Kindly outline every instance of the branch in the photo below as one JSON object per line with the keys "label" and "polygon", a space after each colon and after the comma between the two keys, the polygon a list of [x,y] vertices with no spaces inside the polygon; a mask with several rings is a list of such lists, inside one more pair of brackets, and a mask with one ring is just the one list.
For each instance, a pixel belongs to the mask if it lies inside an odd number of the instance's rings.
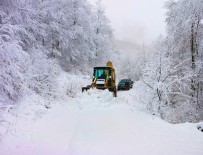
{"label": "branch", "polygon": [[169,72],[166,76],[162,81],[163,82],[170,76],[173,71],[175,71],[176,68],[188,61],[192,59],[190,58],[188,59],[187,59],[177,65],[171,70]]}
{"label": "branch", "polygon": [[150,87],[152,90],[153,88],[153,87],[144,81],[143,76],[142,79],[143,83]]}

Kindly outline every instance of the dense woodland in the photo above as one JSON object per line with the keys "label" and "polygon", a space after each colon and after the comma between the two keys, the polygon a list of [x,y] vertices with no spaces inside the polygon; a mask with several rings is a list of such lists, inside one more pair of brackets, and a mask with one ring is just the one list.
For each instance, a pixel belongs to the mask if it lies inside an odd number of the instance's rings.
{"label": "dense woodland", "polygon": [[0,0],[0,106],[15,104],[25,93],[36,93],[45,98],[54,98],[57,93],[55,88],[57,77],[61,70],[75,74],[81,73],[84,74],[90,73],[93,65],[104,64],[108,59],[118,64],[117,70],[136,81],[134,87],[134,95],[140,104],[144,105],[147,111],[164,119],[172,123],[177,123],[189,121],[192,122],[203,120],[203,2],[200,0],[182,0],[174,1],[170,0],[165,3],[166,13],[167,32],[166,36],[157,38],[151,47],[140,48],[139,55],[135,55],[132,60],[122,58],[122,54],[116,54],[112,48],[113,36],[113,31],[105,14],[104,8],[101,3],[101,0],[98,0],[95,6],[90,5],[88,0]]}
{"label": "dense woodland", "polygon": [[99,0],[94,8],[85,0],[14,0],[1,0],[0,3],[0,50],[0,105],[13,103],[19,99],[26,91],[32,91],[46,97],[54,97],[54,89],[57,76],[61,68],[66,71],[71,71],[76,72],[80,71],[84,73],[88,72],[90,66],[96,65],[99,59],[100,63],[108,57],[108,53],[111,49],[111,43],[112,31],[108,20],[104,14],[104,9]]}
{"label": "dense woodland", "polygon": [[146,63],[139,81],[137,84],[138,90],[137,90],[139,101],[146,105],[147,109],[154,114],[160,115],[164,119],[173,123],[190,121],[191,122],[198,121],[203,119],[203,32],[203,2],[200,0],[183,0],[173,1],[171,0],[165,3],[165,8],[167,9],[166,16],[166,25],[167,23],[166,32],[167,32],[166,37],[160,37],[154,43],[152,48],[147,49],[150,56]]}

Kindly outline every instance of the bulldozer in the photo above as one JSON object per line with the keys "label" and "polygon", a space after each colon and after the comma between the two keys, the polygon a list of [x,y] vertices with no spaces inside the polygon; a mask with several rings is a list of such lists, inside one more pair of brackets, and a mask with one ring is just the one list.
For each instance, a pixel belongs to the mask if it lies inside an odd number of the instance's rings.
{"label": "bulldozer", "polygon": [[82,92],[86,90],[86,91],[92,88],[100,89],[104,90],[107,89],[111,92],[113,93],[113,97],[117,97],[116,81],[116,77],[115,70],[111,61],[108,61],[106,65],[107,66],[101,67],[94,67],[93,70],[92,83],[89,85],[85,87],[82,87]]}

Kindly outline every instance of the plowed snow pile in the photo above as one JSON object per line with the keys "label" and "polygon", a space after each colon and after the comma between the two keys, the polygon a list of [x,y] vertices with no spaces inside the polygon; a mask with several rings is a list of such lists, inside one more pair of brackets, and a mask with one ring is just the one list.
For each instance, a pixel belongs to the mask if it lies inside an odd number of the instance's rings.
{"label": "plowed snow pile", "polygon": [[4,138],[0,145],[0,155],[203,155],[203,133],[197,129],[197,124],[188,124],[172,125],[156,117],[154,117],[131,107],[127,98],[125,97],[130,92],[119,92],[117,98],[113,98],[111,93],[107,91],[91,90],[87,92],[78,94],[77,98],[71,98],[66,102],[51,108],[43,118],[34,121],[23,119],[18,120],[16,124],[17,134],[8,134],[6,138]]}

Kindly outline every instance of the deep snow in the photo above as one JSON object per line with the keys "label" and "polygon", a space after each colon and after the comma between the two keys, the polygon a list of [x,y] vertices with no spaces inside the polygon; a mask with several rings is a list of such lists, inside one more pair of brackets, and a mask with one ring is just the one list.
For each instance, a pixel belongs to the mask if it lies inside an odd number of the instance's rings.
{"label": "deep snow", "polygon": [[[0,155],[203,155],[203,132],[197,129],[198,126],[202,126],[203,123],[194,124],[190,123],[178,124],[176,125],[170,124],[156,117],[140,111],[136,106],[132,107],[130,103],[134,101],[129,97],[129,91],[119,92],[117,98],[113,98],[111,93],[107,91],[90,90],[89,92],[83,93],[79,93],[75,96],[61,98],[61,102],[57,103],[47,110],[38,107],[37,111],[41,114],[31,116],[40,116],[36,119],[31,119],[16,117],[14,126],[12,132],[8,132],[2,139],[0,143]],[[23,113],[26,104],[28,110],[37,100],[36,99],[31,103],[29,98],[25,98],[22,102],[23,108],[19,108],[18,112]],[[65,94],[67,88],[66,86],[62,87],[65,80],[61,80],[61,89],[60,93]]]}

